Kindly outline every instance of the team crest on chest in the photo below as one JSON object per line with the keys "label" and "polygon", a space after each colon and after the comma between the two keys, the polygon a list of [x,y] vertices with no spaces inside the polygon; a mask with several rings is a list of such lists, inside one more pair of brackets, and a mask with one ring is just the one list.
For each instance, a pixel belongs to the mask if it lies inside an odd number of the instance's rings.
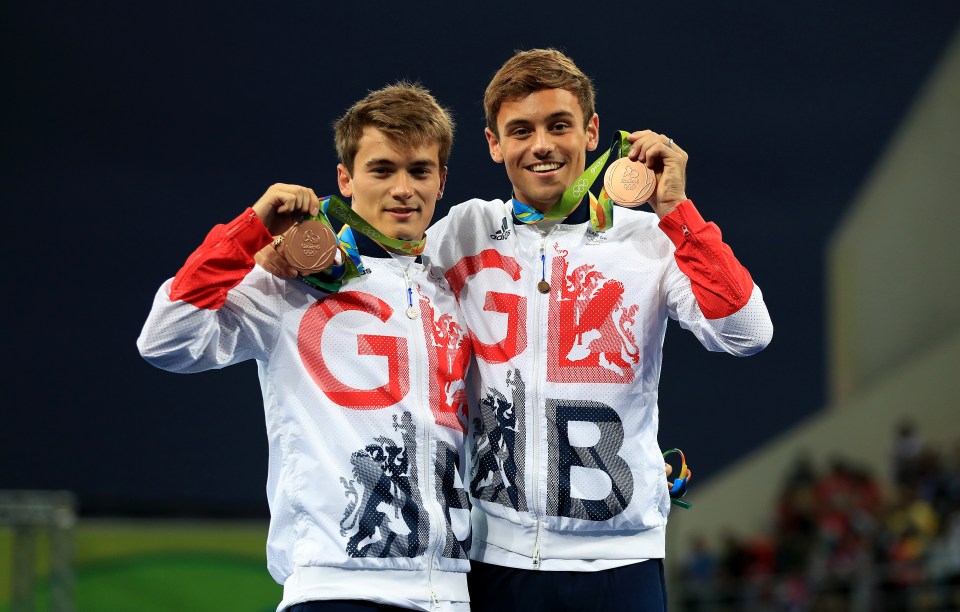
{"label": "team crest on chest", "polygon": [[628,383],[634,379],[634,368],[640,361],[639,347],[632,330],[640,306],[624,303],[625,288],[621,281],[607,277],[592,264],[582,264],[570,269],[567,251],[554,246],[558,256],[553,257],[550,308],[550,322],[548,361],[548,379],[557,382],[570,382],[591,381]]}
{"label": "team crest on chest", "polygon": [[509,397],[496,388],[489,388],[480,402],[479,413],[473,420],[471,452],[471,462],[473,473],[470,484],[471,491],[475,498],[500,503],[517,510],[526,510],[525,486],[523,481],[525,416],[524,412],[525,386],[518,370],[509,370],[506,381]]}
{"label": "team crest on chest", "polygon": [[400,440],[382,435],[351,455],[353,479],[339,478],[349,501],[340,524],[340,534],[347,539],[346,552],[350,557],[415,557],[423,554],[426,546],[427,515],[421,511],[423,504],[420,496],[416,466],[417,448],[417,436],[410,412],[403,412],[400,422],[394,415],[394,428],[400,435]]}
{"label": "team crest on chest", "polygon": [[423,331],[427,341],[428,363],[431,372],[430,381],[430,403],[436,422],[441,425],[464,432],[468,421],[466,391],[463,379],[470,361],[470,343],[464,330],[452,315],[435,310],[427,296],[420,295],[420,308],[423,313]]}

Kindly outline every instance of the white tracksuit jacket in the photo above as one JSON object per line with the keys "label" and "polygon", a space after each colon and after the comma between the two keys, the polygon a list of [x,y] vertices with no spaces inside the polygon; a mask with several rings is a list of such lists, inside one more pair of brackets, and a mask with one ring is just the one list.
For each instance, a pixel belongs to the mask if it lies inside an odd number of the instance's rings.
{"label": "white tracksuit jacket", "polygon": [[[511,567],[550,570],[594,570],[665,555],[665,530],[670,504],[662,454],[658,444],[658,385],[668,317],[691,331],[708,350],[748,356],[767,346],[773,327],[759,289],[725,244],[716,225],[705,222],[689,200],[661,221],[652,213],[616,207],[614,227],[602,233],[592,231],[586,201],[563,222],[541,227],[515,222],[510,202],[472,200],[456,206],[430,229],[424,259],[444,275],[459,303],[472,341],[476,360],[469,379],[470,423],[467,483],[473,505],[473,559]],[[546,294],[537,289],[541,279],[550,284]]]}
{"label": "white tracksuit jacket", "polygon": [[[367,274],[347,282],[336,295],[327,295],[297,280],[280,279],[253,265],[253,255],[272,238],[251,209],[229,224],[216,227],[175,277],[161,286],[137,344],[143,357],[154,366],[174,372],[197,372],[252,359],[257,361],[269,441],[267,493],[271,515],[266,554],[270,573],[285,589],[279,611],[294,603],[319,599],[362,599],[417,609],[467,609],[468,597],[465,576],[470,536],[469,508],[461,477],[466,406],[463,379],[470,357],[453,296],[430,280],[421,263],[394,258],[359,233],[355,233]],[[418,317],[408,317],[408,294]]]}

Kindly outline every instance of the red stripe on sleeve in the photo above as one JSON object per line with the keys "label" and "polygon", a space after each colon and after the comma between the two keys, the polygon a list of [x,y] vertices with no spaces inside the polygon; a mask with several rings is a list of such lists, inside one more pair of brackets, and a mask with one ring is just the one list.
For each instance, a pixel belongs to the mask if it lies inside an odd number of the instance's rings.
{"label": "red stripe on sleeve", "polygon": [[228,224],[215,226],[208,234],[201,246],[193,252],[176,275],[171,286],[170,297],[171,301],[183,300],[199,308],[218,309],[225,303],[228,291],[241,282],[254,266],[253,255],[272,241],[272,236],[254,212],[249,207],[245,212]]}
{"label": "red stripe on sleeve", "polygon": [[723,242],[719,227],[715,223],[705,221],[690,200],[686,200],[661,220],[659,225],[675,245],[675,259],[681,271],[690,279],[692,291],[705,318],[716,319],[732,315],[745,305],[752,294],[753,280],[749,273],[736,258],[729,246]]}

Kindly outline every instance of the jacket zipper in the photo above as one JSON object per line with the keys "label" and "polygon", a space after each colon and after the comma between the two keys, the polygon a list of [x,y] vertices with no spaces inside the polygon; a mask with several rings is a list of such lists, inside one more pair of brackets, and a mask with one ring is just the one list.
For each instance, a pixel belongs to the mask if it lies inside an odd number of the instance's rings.
{"label": "jacket zipper", "polygon": [[[540,377],[541,364],[539,358],[540,352],[539,348],[540,340],[542,301],[544,295],[550,295],[550,293],[543,294],[538,291],[537,296],[535,323],[534,329],[539,331],[533,335],[535,345],[531,354],[534,358],[533,393],[533,425],[534,465],[535,483],[534,492],[535,496],[534,513],[536,520],[536,533],[534,547],[532,555],[532,567],[536,570],[540,570],[540,548],[543,525],[542,517],[545,512],[545,508],[541,511],[542,496],[540,458],[540,414],[537,408],[540,404],[539,397],[541,392]],[[545,247],[549,233],[541,232],[541,237],[539,253],[543,280],[545,280]]]}
{"label": "jacket zipper", "polygon": [[[429,408],[429,397],[424,402],[422,382],[423,378],[419,336],[422,332],[422,324],[418,327],[419,316],[412,318],[408,317],[408,323],[414,330],[410,337],[418,340],[412,343],[416,368],[416,394],[421,413],[426,415],[422,420],[423,439],[422,450],[420,454],[421,468],[421,475],[420,480],[425,509],[428,504],[435,505],[435,496],[430,492],[434,490],[433,483],[434,474],[431,468],[432,464],[430,451],[432,414]],[[437,609],[439,605],[439,599],[433,584],[432,577],[436,548],[441,539],[434,539],[434,523],[439,521],[431,521],[431,527],[428,531],[426,547],[429,551],[427,572],[431,609]],[[401,266],[405,282],[408,309],[414,309],[412,296],[413,292],[413,285],[408,272],[409,267]],[[437,516],[441,517],[443,513],[441,508]]]}

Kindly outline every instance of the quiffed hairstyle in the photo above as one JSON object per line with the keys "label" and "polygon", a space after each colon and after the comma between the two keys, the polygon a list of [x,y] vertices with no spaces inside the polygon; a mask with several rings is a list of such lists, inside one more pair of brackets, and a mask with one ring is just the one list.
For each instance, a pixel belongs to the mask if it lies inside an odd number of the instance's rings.
{"label": "quiffed hairstyle", "polygon": [[576,96],[584,114],[584,126],[591,119],[595,112],[595,92],[592,81],[584,74],[568,56],[555,49],[548,48],[516,52],[497,72],[487,87],[484,98],[484,103],[487,126],[499,138],[496,122],[498,113],[504,101],[518,100],[538,91],[546,89],[564,89]]}
{"label": "quiffed hairstyle", "polygon": [[351,174],[364,128],[368,126],[376,128],[388,136],[394,143],[403,148],[424,146],[435,142],[439,144],[439,165],[445,167],[452,147],[454,124],[450,112],[441,106],[428,90],[418,84],[401,81],[372,92],[350,107],[334,124],[335,145],[340,160]]}

